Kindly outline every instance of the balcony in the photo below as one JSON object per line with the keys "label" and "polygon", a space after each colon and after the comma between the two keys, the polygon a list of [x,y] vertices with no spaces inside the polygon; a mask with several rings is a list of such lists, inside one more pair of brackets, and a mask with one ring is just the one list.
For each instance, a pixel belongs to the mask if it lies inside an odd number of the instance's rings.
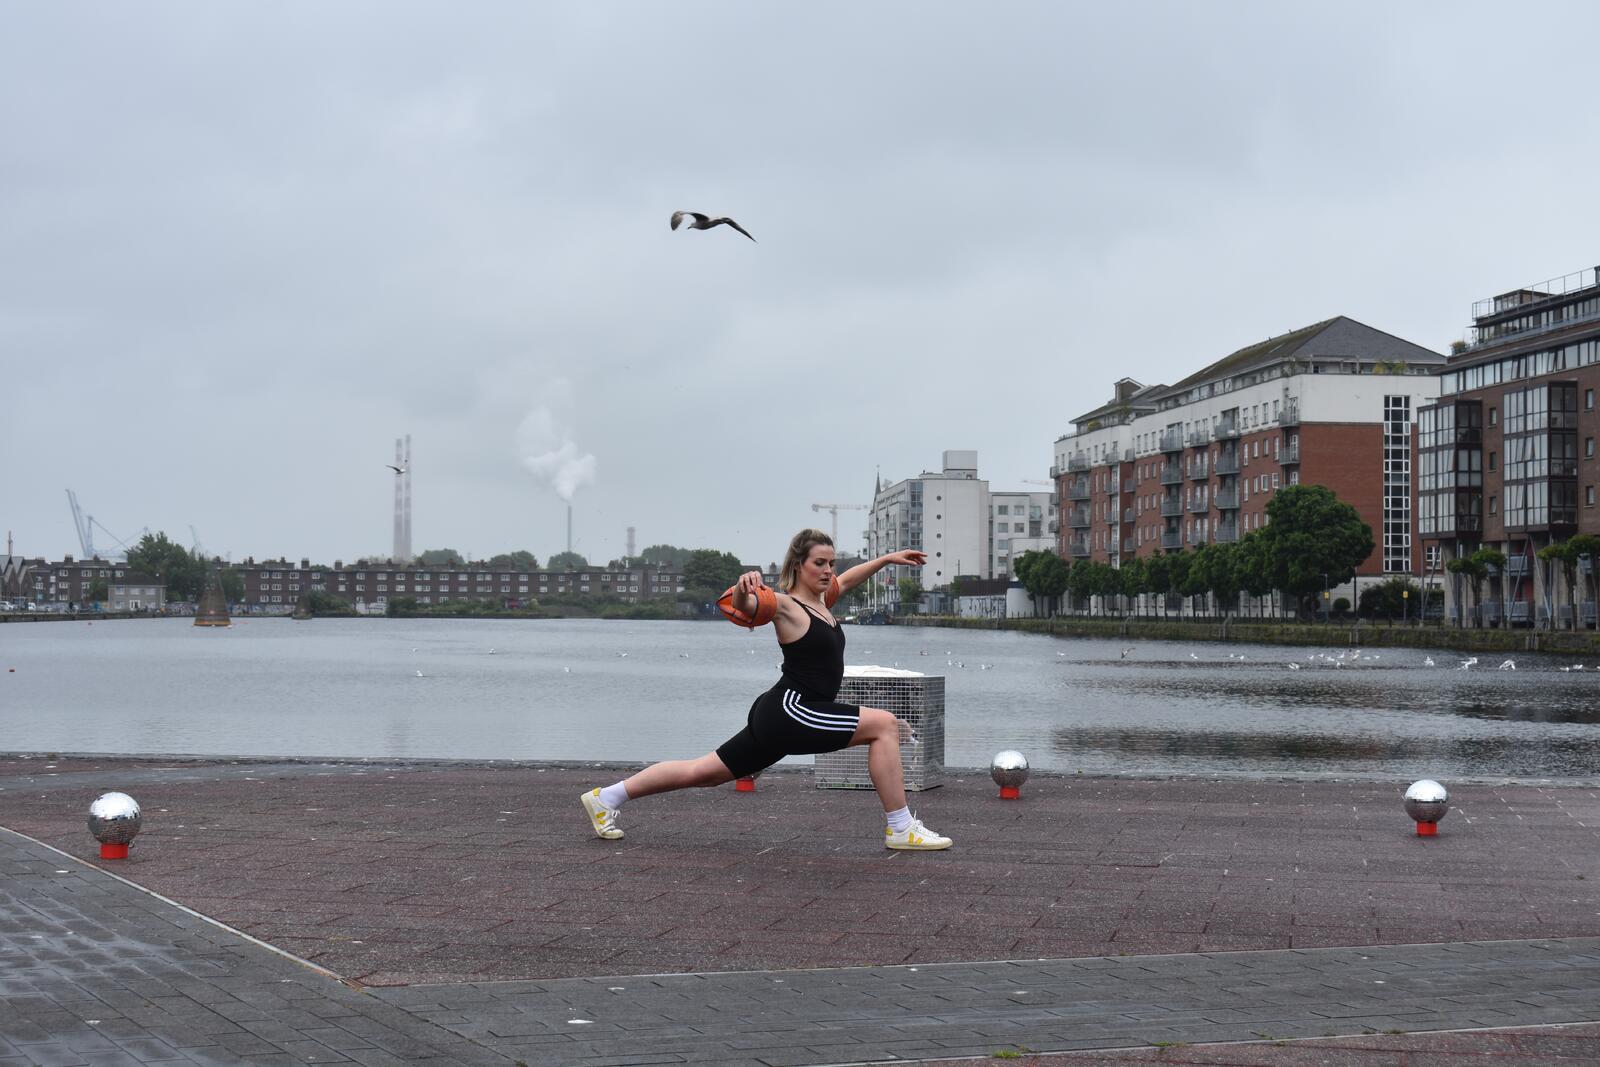
{"label": "balcony", "polygon": [[1121,488],[1120,480],[1113,474],[1108,477],[1107,482],[1104,488],[1107,495],[1114,496],[1118,494]]}
{"label": "balcony", "polygon": [[1182,514],[1183,510],[1183,503],[1181,499],[1173,497],[1171,498],[1163,498],[1160,504],[1160,514],[1164,517],[1174,517]]}
{"label": "balcony", "polygon": [[1275,420],[1277,425],[1286,427],[1300,425],[1300,417],[1297,399],[1286,403]]}
{"label": "balcony", "polygon": [[1207,512],[1209,508],[1208,502],[1205,497],[1200,497],[1191,500],[1187,505],[1187,512],[1198,514],[1203,514]]}
{"label": "balcony", "polygon": [[1237,438],[1239,434],[1238,426],[1234,420],[1220,420],[1213,432],[1214,439],[1219,441]]}
{"label": "balcony", "polygon": [[1238,527],[1233,524],[1222,524],[1217,527],[1214,533],[1214,540],[1220,544],[1237,542],[1239,535]]}
{"label": "balcony", "polygon": [[1230,451],[1225,451],[1217,457],[1214,466],[1214,470],[1217,475],[1235,474],[1239,473],[1240,465],[1238,453]]}
{"label": "balcony", "polygon": [[1135,509],[1130,507],[1123,509],[1122,521],[1125,523],[1132,523],[1135,518]]}
{"label": "balcony", "polygon": [[1182,536],[1180,532],[1174,530],[1172,531],[1163,531],[1160,541],[1161,547],[1164,551],[1174,551],[1182,548]]}
{"label": "balcony", "polygon": [[1135,492],[1136,486],[1135,478],[1125,478],[1122,483],[1122,493],[1131,493]]}
{"label": "balcony", "polygon": [[1188,447],[1203,447],[1210,443],[1210,435],[1208,431],[1200,428],[1190,430],[1186,438]]}
{"label": "balcony", "polygon": [[1193,530],[1188,534],[1187,541],[1190,546],[1197,547],[1208,543],[1208,535],[1203,531]]}
{"label": "balcony", "polygon": [[1208,463],[1198,463],[1192,464],[1189,469],[1188,478],[1195,481],[1206,481],[1209,477]]}
{"label": "balcony", "polygon": [[1280,465],[1295,465],[1300,463],[1300,447],[1297,441],[1295,444],[1281,447],[1276,455]]}
{"label": "balcony", "polygon": [[1181,430],[1167,430],[1160,437],[1160,451],[1168,453],[1181,451],[1183,446]]}
{"label": "balcony", "polygon": [[1175,463],[1162,464],[1160,472],[1160,485],[1178,485],[1184,481],[1181,467]]}
{"label": "balcony", "polygon": [[1130,538],[1123,538],[1121,541],[1121,550],[1123,554],[1130,554],[1136,552],[1136,545],[1134,539]]}
{"label": "balcony", "polygon": [[1504,570],[1506,576],[1514,578],[1526,578],[1531,572],[1531,561],[1528,556],[1519,555],[1508,557]]}
{"label": "balcony", "polygon": [[1067,500],[1089,500],[1090,494],[1088,479],[1080,476],[1069,485],[1066,492]]}
{"label": "balcony", "polygon": [[1084,558],[1090,556],[1090,549],[1086,540],[1073,538],[1069,542],[1068,548],[1070,555],[1079,558]]}
{"label": "balcony", "polygon": [[1091,524],[1090,509],[1086,507],[1077,507],[1069,510],[1067,514],[1066,525],[1070,528],[1076,529],[1085,528]]}
{"label": "balcony", "polygon": [[1219,510],[1237,510],[1239,506],[1239,495],[1237,490],[1233,489],[1217,490],[1213,496],[1214,506]]}
{"label": "balcony", "polygon": [[1090,466],[1089,460],[1086,454],[1080,452],[1074,454],[1068,458],[1067,469],[1070,472],[1079,472],[1088,470]]}

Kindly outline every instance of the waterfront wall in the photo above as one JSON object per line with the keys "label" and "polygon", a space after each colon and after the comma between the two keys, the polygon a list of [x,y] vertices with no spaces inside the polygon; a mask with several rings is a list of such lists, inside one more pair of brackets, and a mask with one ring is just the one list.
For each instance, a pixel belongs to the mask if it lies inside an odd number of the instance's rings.
{"label": "waterfront wall", "polygon": [[1473,651],[1534,651],[1581,654],[1600,653],[1600,632],[1515,629],[1460,629],[1430,624],[1425,626],[1366,622],[1345,624],[1269,622],[1206,619],[1164,620],[1157,618],[1057,618],[978,619],[943,616],[919,616],[900,619],[907,624],[976,629],[1005,629],[1064,637],[1089,637],[1136,640],[1217,641],[1325,647],[1403,647]]}

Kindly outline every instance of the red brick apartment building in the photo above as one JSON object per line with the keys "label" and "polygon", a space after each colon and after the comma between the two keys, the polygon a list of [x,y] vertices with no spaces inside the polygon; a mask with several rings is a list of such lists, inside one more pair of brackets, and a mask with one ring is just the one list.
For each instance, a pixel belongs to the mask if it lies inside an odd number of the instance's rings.
{"label": "red brick apartment building", "polygon": [[1412,503],[1412,428],[1416,410],[1436,398],[1445,356],[1342,316],[1237,350],[1172,385],[1145,386],[1129,378],[1116,383],[1113,399],[1073,419],[1076,429],[1055,441],[1053,474],[1061,499],[1059,549],[1062,558],[1098,560],[1116,566],[1124,559],[1231,541],[1265,524],[1267,503],[1284,485],[1320,484],[1354,507],[1372,528],[1378,548],[1357,573],[1362,576],[1421,573]]}
{"label": "red brick apartment building", "polygon": [[[1600,268],[1592,268],[1475,302],[1466,346],[1447,361],[1437,401],[1418,411],[1418,510],[1420,537],[1439,566],[1484,546],[1497,548],[1508,558],[1503,572],[1490,575],[1481,605],[1471,604],[1470,588],[1445,574],[1446,617],[1465,623],[1475,617],[1485,624],[1569,624],[1567,592],[1560,567],[1548,567],[1536,558],[1538,549],[1578,534],[1600,534],[1596,495],[1600,479],[1600,458],[1595,453],[1600,424],[1595,398],[1600,386]],[[1594,625],[1594,603],[1583,594],[1586,574],[1579,580],[1580,624]]]}

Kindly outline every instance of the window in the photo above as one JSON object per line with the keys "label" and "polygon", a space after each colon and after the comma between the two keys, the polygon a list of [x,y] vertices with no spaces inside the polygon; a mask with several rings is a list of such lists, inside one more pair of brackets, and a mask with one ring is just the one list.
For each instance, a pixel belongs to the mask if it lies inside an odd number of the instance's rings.
{"label": "window", "polygon": [[1488,510],[1489,514],[1493,515],[1498,513],[1498,496],[1491,494],[1488,499]]}
{"label": "window", "polygon": [[1498,425],[1497,409],[1492,406],[1489,409],[1489,416],[1488,423],[1490,426],[1494,426]]}
{"label": "window", "polygon": [[1585,486],[1585,507],[1595,507],[1595,488],[1593,485]]}
{"label": "window", "polygon": [[1585,439],[1585,458],[1593,458],[1595,455],[1595,440],[1592,436]]}
{"label": "window", "polygon": [[1585,402],[1584,404],[1585,410],[1593,410],[1595,406],[1595,396],[1594,389],[1590,388],[1585,390]]}
{"label": "window", "polygon": [[1497,453],[1491,450],[1488,454],[1488,464],[1487,468],[1489,471],[1493,471],[1497,470]]}

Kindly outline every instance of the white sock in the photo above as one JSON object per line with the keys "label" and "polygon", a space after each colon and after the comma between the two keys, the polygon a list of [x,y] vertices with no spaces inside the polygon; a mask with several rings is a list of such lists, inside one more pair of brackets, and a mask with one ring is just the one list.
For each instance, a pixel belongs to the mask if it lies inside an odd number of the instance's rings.
{"label": "white sock", "polygon": [[623,783],[619,782],[612,785],[601,788],[599,798],[600,802],[607,808],[618,809],[630,798]]}
{"label": "white sock", "polygon": [[908,805],[895,811],[887,812],[886,817],[890,829],[897,833],[904,832],[912,825],[913,818]]}

